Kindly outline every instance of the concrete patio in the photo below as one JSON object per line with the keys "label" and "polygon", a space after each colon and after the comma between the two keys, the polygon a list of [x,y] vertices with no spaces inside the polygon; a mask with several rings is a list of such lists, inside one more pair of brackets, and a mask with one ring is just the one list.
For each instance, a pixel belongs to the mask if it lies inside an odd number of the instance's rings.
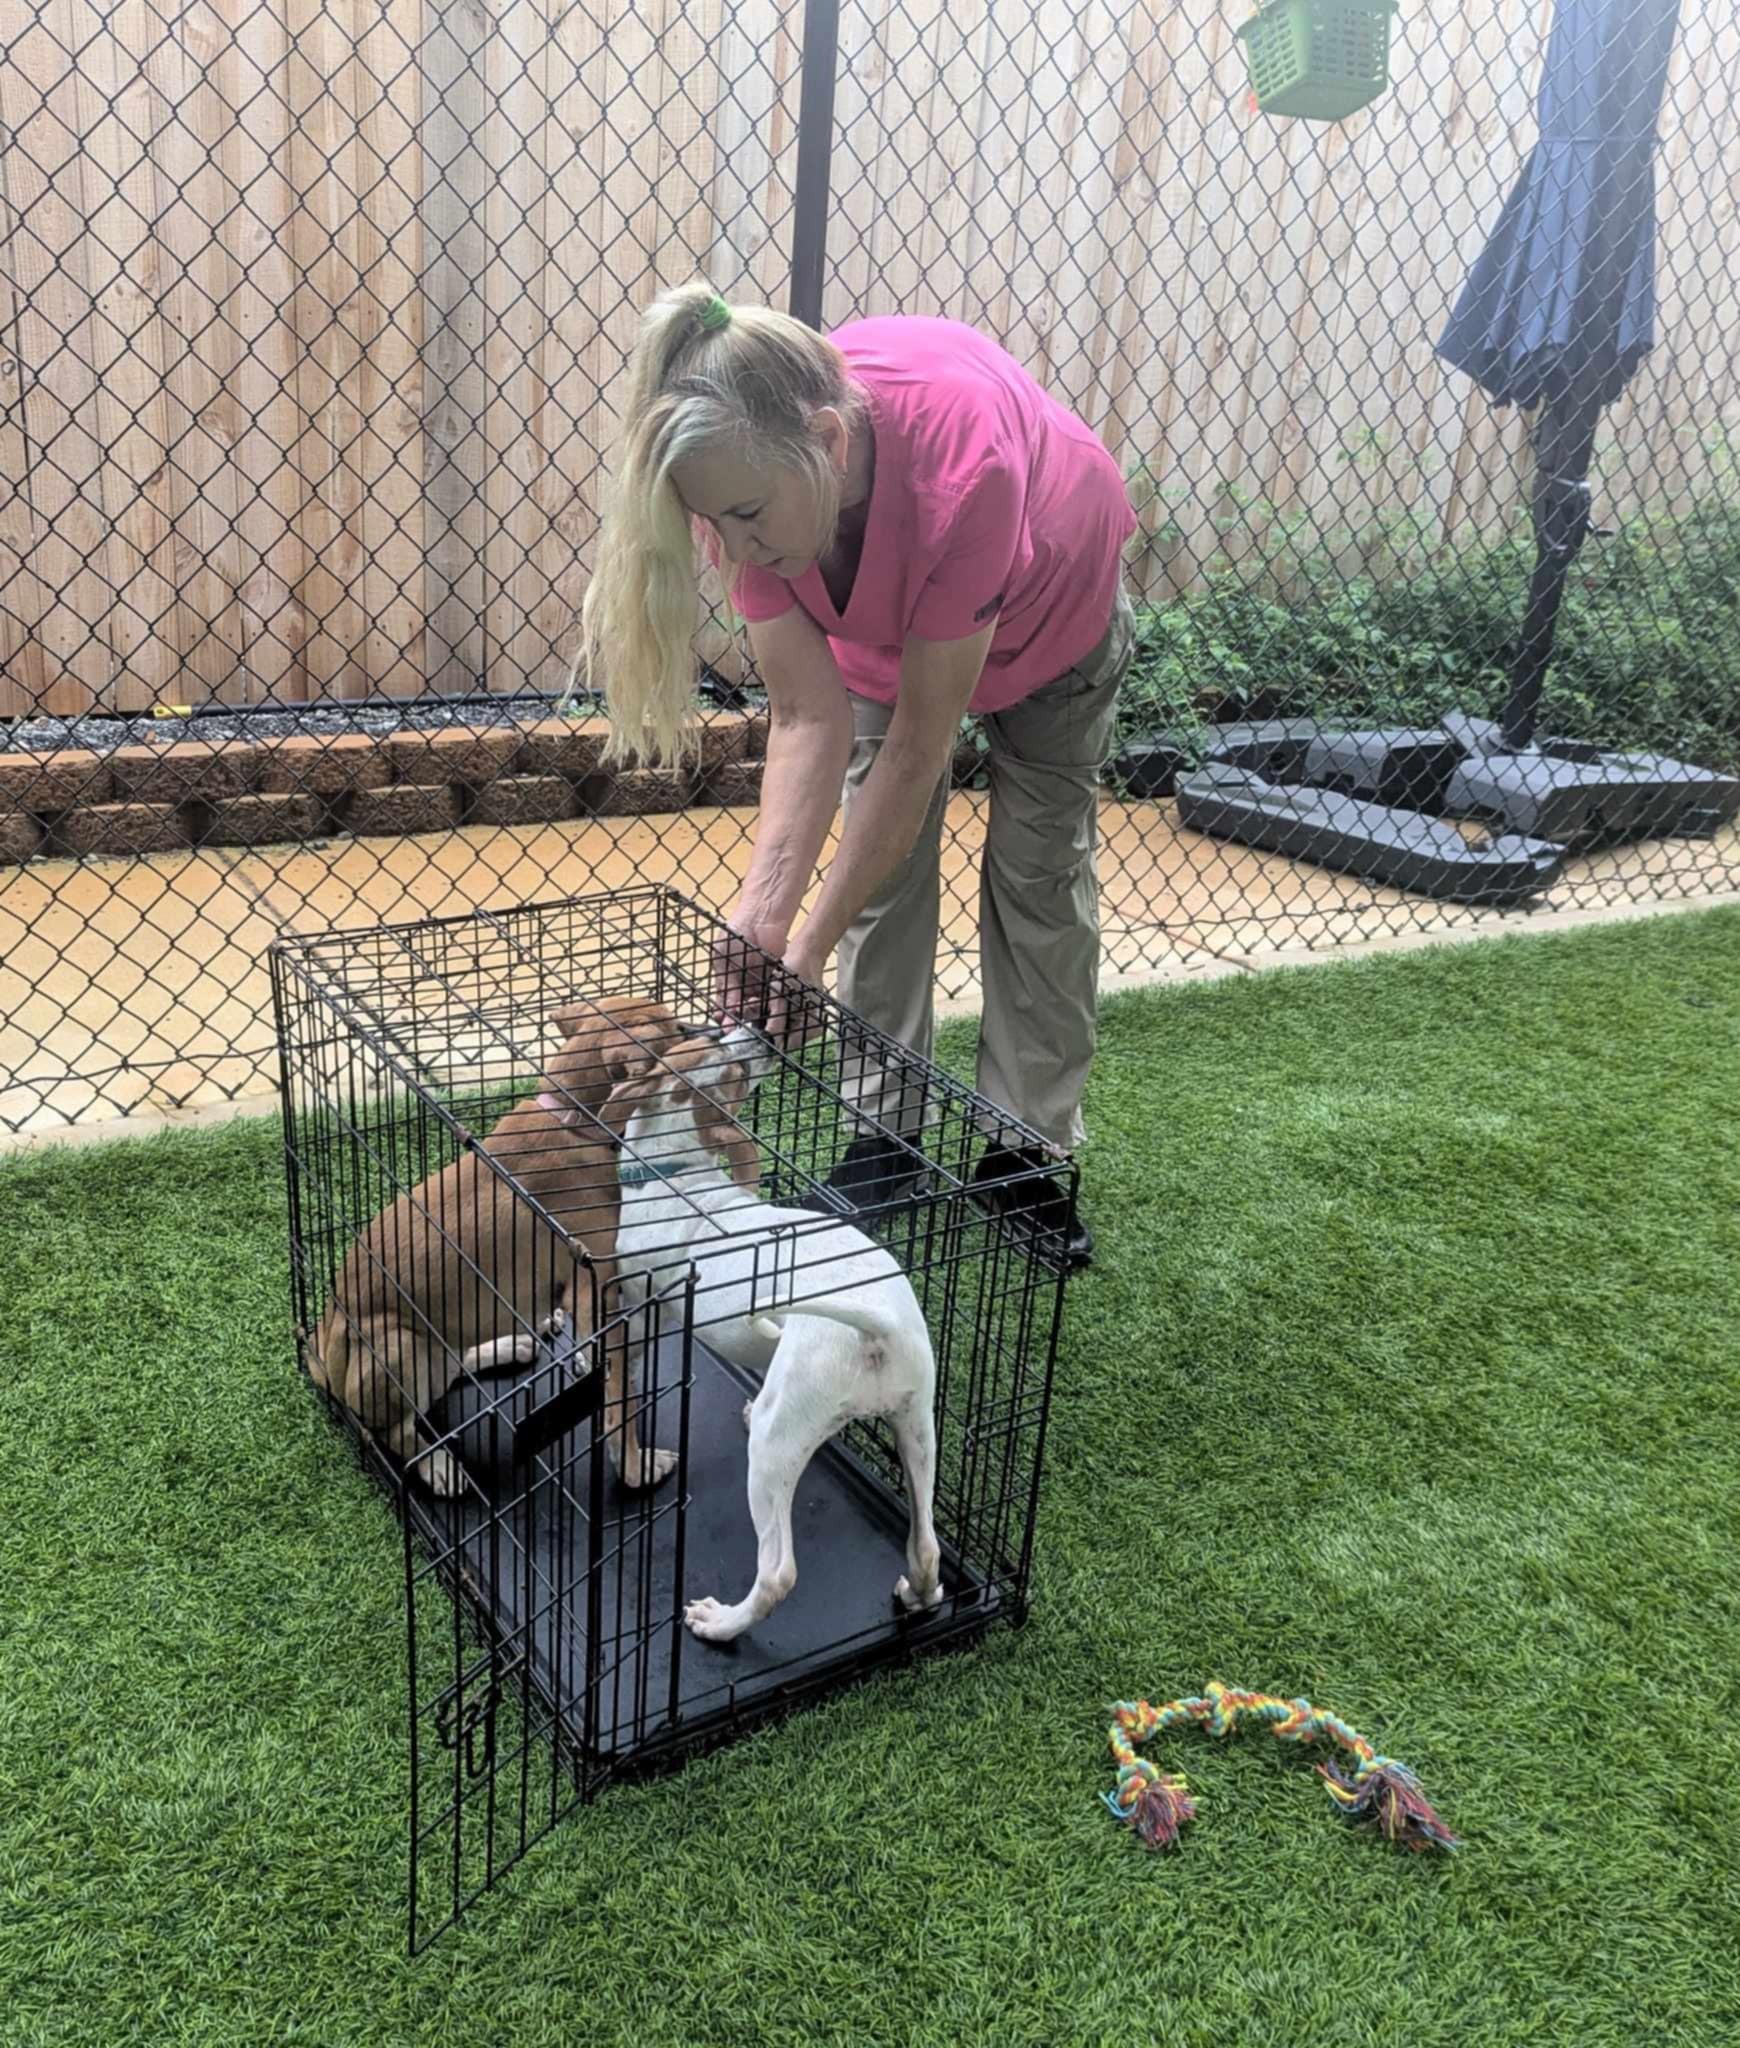
{"label": "concrete patio", "polygon": [[[269,1108],[275,1100],[266,948],[277,930],[326,930],[651,883],[670,882],[698,901],[721,907],[731,899],[748,857],[750,811],[695,809],[677,815],[472,829],[398,840],[341,840],[268,850],[221,849],[83,864],[37,861],[0,879],[0,1146],[109,1131],[120,1118],[133,1130]],[[1577,860],[1535,911],[1502,914],[1443,904],[1212,841],[1180,828],[1170,805],[1106,801],[1101,815],[1105,988],[1251,971],[1269,965],[1728,900],[1740,891],[1740,829],[1712,841],[1657,841]],[[944,1007],[977,1008],[974,862],[983,832],[983,797],[962,792],[951,801],[945,872]]]}

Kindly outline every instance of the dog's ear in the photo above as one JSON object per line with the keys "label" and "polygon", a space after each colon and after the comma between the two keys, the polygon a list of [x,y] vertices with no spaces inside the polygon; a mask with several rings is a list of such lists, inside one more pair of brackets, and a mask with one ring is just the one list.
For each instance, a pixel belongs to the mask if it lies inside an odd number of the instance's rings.
{"label": "dog's ear", "polygon": [[602,1021],[596,1007],[585,1003],[573,1003],[553,1012],[551,1022],[559,1038],[566,1043],[590,1028],[594,1028]]}
{"label": "dog's ear", "polygon": [[[631,1007],[638,1015],[631,1026],[603,1013],[605,1005],[572,1005],[557,1013],[553,1021],[562,1035],[561,1047],[552,1058],[549,1070],[550,1086],[564,1090],[589,1107],[598,1107],[615,1085],[653,1065],[668,1039],[661,1006],[609,998],[618,1011]],[[650,1013],[642,1023],[640,1012]]]}
{"label": "dog's ear", "polygon": [[667,1006],[651,999],[616,995],[591,1001],[575,1000],[552,1012],[550,1021],[563,1043],[581,1037],[620,1036],[636,1040],[652,1050],[676,1036],[678,1030]]}
{"label": "dog's ear", "polygon": [[655,1062],[649,1058],[619,1059],[608,1063],[613,1086],[598,1112],[599,1120],[619,1144],[623,1141],[627,1125],[633,1114],[650,1092],[649,1076],[654,1072]]}
{"label": "dog's ear", "polygon": [[701,1135],[710,1155],[723,1156],[730,1178],[740,1189],[752,1194],[758,1192],[761,1178],[761,1161],[757,1141],[729,1121],[703,1126]]}
{"label": "dog's ear", "polygon": [[[730,1177],[739,1188],[752,1194],[760,1190],[761,1166],[758,1142],[712,1102],[700,1097],[699,1136],[711,1155],[724,1157]],[[717,1092],[731,1101],[740,1101],[747,1087],[747,1069],[735,1062],[721,1075]]]}

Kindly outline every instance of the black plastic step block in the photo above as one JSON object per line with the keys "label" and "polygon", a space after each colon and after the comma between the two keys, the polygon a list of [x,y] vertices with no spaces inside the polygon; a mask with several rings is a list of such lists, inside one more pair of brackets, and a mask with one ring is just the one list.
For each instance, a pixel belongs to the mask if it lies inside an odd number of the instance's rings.
{"label": "black plastic step block", "polygon": [[1484,846],[1469,843],[1456,830],[1422,814],[1307,787],[1278,785],[1242,769],[1216,764],[1179,781],[1176,794],[1182,822],[1210,836],[1300,859],[1433,898],[1488,905],[1521,903],[1547,889],[1561,872],[1567,854],[1563,846],[1515,835],[1494,838]]}
{"label": "black plastic step block", "polygon": [[1740,814],[1740,779],[1654,755],[1602,751],[1583,743],[1549,739],[1538,747],[1513,753],[1490,753],[1468,757],[1448,779],[1443,806],[1455,815],[1491,820],[1507,831],[1554,839],[1578,846],[1670,836],[1709,836]]}

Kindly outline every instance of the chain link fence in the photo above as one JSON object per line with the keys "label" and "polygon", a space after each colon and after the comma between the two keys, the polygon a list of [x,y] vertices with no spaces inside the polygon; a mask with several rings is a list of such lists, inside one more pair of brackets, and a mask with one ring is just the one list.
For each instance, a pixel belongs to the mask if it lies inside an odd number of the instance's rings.
{"label": "chain link fence", "polygon": [[[1439,361],[1432,346],[1531,144],[1550,9],[1492,0],[1397,15],[1388,91],[1342,124],[1275,119],[1252,104],[1238,31],[1246,0],[1064,6],[1061,0],[724,0],[640,10],[614,0],[136,0],[12,0],[0,50],[0,1133],[230,1100],[273,1085],[264,945],[277,928],[328,929],[653,881],[722,907],[747,865],[766,724],[756,680],[715,585],[696,612],[707,733],[695,772],[603,771],[597,703],[559,713],[635,317],[658,287],[694,276],[832,326],[861,313],[942,313],[990,332],[1098,430],[1122,463],[1141,524],[1128,564],[1141,635],[1102,805],[1102,905],[1110,974],[1450,927],[1490,912],[1287,838],[1229,830],[1196,771],[1228,768],[1393,800],[1399,740],[1502,705],[1535,562],[1528,425]],[[1593,475],[1599,527],[1572,567],[1539,730],[1576,744],[1732,772],[1740,762],[1740,224],[1740,26],[1726,0],[1683,0],[1659,133],[1656,345],[1597,435]],[[1572,832],[1521,908],[1720,894],[1740,886],[1733,824],[1635,813],[1614,845]],[[971,723],[956,754],[945,864],[944,990],[970,1001],[983,796]],[[1373,780],[1306,762],[1319,729],[1388,733]],[[1454,829],[1478,853],[1495,825],[1465,804]]]}

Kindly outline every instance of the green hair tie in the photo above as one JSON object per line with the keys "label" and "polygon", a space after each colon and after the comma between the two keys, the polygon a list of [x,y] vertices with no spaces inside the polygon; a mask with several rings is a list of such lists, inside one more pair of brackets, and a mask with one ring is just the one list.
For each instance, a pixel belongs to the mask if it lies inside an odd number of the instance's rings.
{"label": "green hair tie", "polygon": [[702,331],[708,333],[720,331],[729,325],[732,316],[730,305],[720,296],[714,293],[700,310],[699,318]]}

